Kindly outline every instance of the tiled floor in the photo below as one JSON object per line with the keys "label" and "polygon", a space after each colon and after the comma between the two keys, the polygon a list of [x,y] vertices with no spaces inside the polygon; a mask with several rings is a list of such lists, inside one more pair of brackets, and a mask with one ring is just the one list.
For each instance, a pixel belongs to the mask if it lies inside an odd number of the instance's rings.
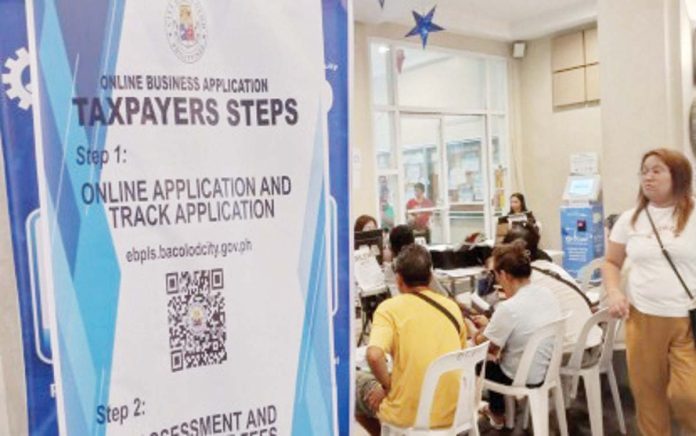
{"label": "tiled floor", "polygon": [[[617,376],[627,428],[627,435],[637,435],[634,403],[628,385],[625,363],[625,352],[617,351],[614,356],[614,366]],[[589,419],[583,389],[581,384],[577,398],[567,411],[568,428],[570,436],[580,436],[591,435],[589,424]],[[606,378],[602,377],[602,390],[604,434],[608,436],[620,435],[617,417]],[[515,430],[504,430],[498,431],[491,428],[487,422],[480,421],[481,436],[514,435],[523,435],[532,434],[531,430],[522,430],[520,424]],[[549,418],[551,425],[551,435],[560,434],[557,430],[555,414],[552,412]],[[356,423],[354,428],[353,436],[367,436],[368,434]],[[517,419],[518,423],[522,419]]]}

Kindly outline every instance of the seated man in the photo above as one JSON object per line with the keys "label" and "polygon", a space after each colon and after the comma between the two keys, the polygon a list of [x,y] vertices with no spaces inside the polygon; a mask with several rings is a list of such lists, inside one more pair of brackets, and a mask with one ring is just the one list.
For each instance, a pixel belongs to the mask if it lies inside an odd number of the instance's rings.
{"label": "seated man", "polygon": [[[467,331],[459,309],[455,302],[436,293],[428,288],[431,277],[431,259],[428,250],[416,244],[410,244],[402,249],[396,260],[396,281],[401,294],[380,304],[375,313],[366,357],[372,373],[359,371],[356,376],[356,419],[372,435],[380,435],[380,420],[401,427],[409,427],[414,424],[420,397],[421,386],[428,367],[434,360],[447,353],[462,349],[466,344]],[[452,423],[459,388],[456,374],[452,373],[441,377],[433,404],[430,423],[432,427],[447,427]],[[393,369],[390,375],[386,362],[386,354],[392,355]]]}
{"label": "seated man", "polygon": [[[415,244],[415,237],[412,227],[408,225],[398,225],[392,229],[389,235],[390,251],[390,257],[395,260],[403,248],[411,244]],[[393,297],[398,294],[398,288],[396,282],[396,278],[392,266],[396,261],[384,262],[384,270],[385,282]],[[445,296],[450,295],[447,291],[434,275],[431,275],[431,280],[429,286],[431,290]]]}

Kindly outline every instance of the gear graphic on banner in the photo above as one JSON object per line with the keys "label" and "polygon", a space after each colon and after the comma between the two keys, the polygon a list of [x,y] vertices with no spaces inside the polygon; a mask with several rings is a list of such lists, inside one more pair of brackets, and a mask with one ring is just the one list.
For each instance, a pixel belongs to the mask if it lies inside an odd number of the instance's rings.
{"label": "gear graphic on banner", "polygon": [[31,89],[31,83],[30,79],[24,84],[22,77],[25,70],[28,69],[30,63],[29,54],[26,48],[22,47],[16,50],[16,58],[8,57],[4,64],[7,71],[2,73],[2,82],[7,85],[6,93],[9,98],[18,100],[18,106],[24,110],[28,110],[32,104]]}

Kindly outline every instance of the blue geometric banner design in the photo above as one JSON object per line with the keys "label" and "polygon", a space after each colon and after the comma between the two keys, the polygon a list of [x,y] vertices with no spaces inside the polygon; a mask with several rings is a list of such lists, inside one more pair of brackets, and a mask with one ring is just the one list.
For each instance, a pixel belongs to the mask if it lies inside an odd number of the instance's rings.
{"label": "blue geometric banner design", "polygon": [[53,436],[58,434],[54,393],[52,359],[44,272],[41,267],[40,220],[33,124],[32,86],[30,74],[30,56],[28,50],[25,5],[24,0],[2,0],[0,4],[0,64],[2,70],[2,89],[0,93],[0,128],[4,158],[8,201],[13,245],[14,263],[20,313],[26,393],[27,428],[30,436]]}

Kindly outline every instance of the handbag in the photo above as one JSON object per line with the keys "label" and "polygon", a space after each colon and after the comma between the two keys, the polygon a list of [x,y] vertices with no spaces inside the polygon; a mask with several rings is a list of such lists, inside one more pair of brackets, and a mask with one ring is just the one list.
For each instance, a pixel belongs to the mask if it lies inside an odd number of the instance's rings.
{"label": "handbag", "polygon": [[696,346],[696,300],[678,271],[669,253],[664,246],[648,209],[646,208],[645,210],[653,231],[660,246],[662,252],[678,279],[683,288],[691,300],[691,304],[688,310],[689,319],[691,324],[692,337]]}

